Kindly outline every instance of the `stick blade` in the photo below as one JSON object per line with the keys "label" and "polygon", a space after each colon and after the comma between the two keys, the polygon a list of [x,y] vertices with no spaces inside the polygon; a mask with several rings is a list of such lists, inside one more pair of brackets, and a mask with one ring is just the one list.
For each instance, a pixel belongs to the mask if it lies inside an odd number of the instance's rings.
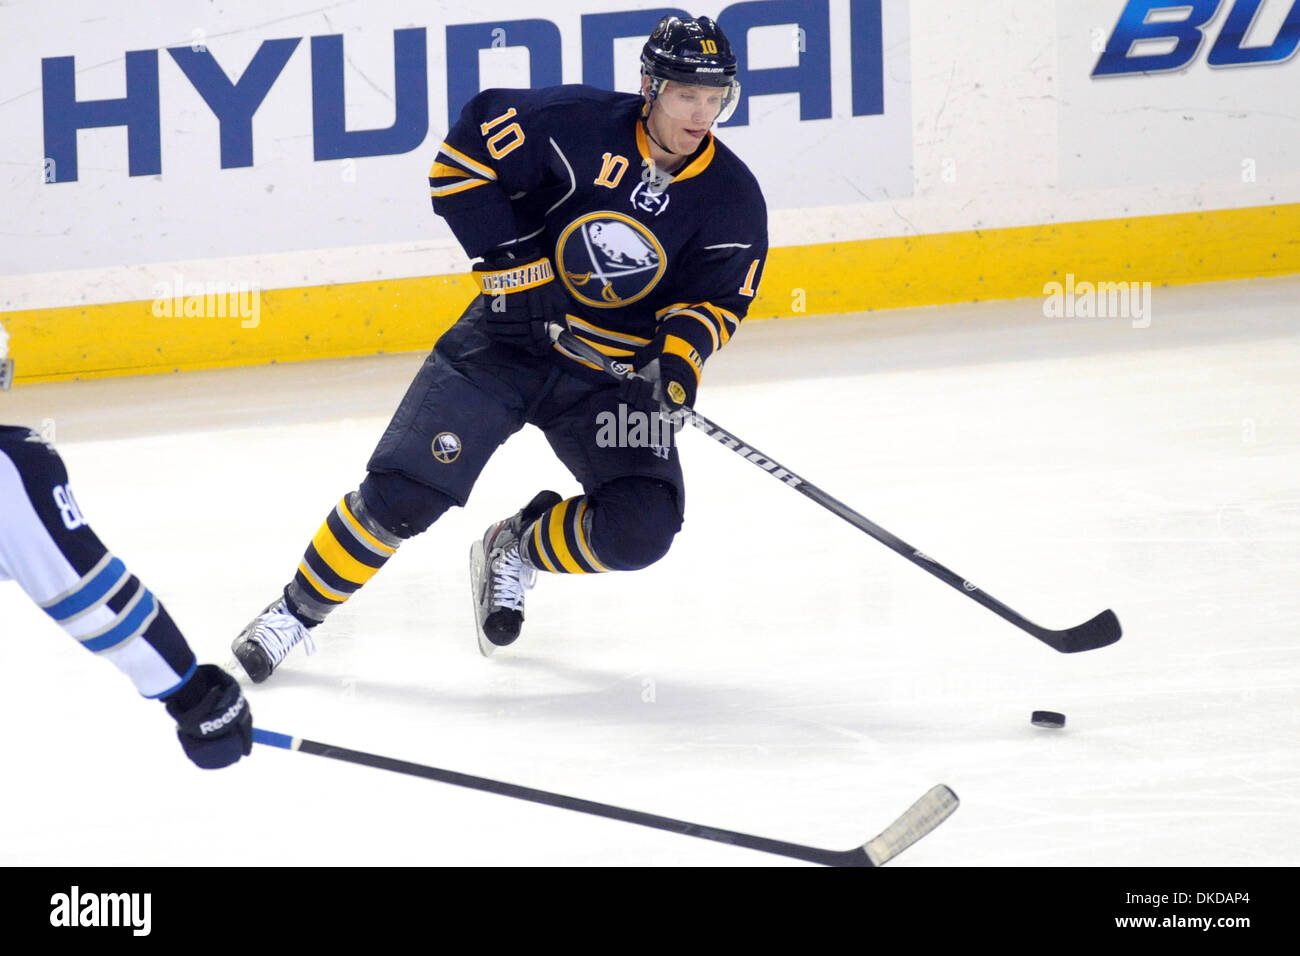
{"label": "stick blade", "polygon": [[1062,631],[1048,631],[1039,637],[1055,649],[1063,653],[1074,653],[1096,649],[1110,645],[1119,641],[1122,635],[1122,629],[1118,618],[1112,610],[1107,609],[1092,619],[1078,626]]}
{"label": "stick blade", "polygon": [[865,853],[870,866],[882,866],[934,830],[956,810],[960,802],[956,794],[948,786],[940,784],[932,788],[918,800],[905,812],[876,837],[862,846],[860,852]]}

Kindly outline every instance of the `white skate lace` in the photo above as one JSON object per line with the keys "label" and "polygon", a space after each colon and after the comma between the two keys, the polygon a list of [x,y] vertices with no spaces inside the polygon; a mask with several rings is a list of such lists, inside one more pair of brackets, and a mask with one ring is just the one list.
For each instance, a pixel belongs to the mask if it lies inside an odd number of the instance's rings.
{"label": "white skate lace", "polygon": [[259,620],[252,637],[266,652],[271,659],[273,666],[279,664],[287,654],[299,641],[303,641],[306,651],[310,655],[315,653],[316,647],[309,631],[290,613],[281,602],[263,614]]}
{"label": "white skate lace", "polygon": [[537,575],[537,570],[523,561],[516,543],[493,560],[493,577],[492,606],[521,611],[524,601],[524,592],[534,586]]}

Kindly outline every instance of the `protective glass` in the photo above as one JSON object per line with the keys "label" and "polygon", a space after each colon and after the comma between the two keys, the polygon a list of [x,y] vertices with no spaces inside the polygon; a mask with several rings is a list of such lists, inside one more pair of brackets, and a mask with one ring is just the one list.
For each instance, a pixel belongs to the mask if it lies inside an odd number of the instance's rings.
{"label": "protective glass", "polygon": [[722,123],[731,117],[739,101],[740,87],[734,80],[728,86],[710,86],[688,85],[671,81],[661,80],[656,83],[658,90],[655,102],[669,117],[678,122],[692,126],[708,127],[714,123]]}

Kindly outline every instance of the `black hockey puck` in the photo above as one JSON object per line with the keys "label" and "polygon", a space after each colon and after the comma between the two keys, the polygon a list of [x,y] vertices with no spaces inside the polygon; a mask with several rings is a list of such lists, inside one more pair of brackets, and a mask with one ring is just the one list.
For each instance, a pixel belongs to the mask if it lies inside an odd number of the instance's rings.
{"label": "black hockey puck", "polygon": [[1057,729],[1064,727],[1066,720],[1065,715],[1057,712],[1038,710],[1032,712],[1031,719],[1031,723],[1036,726]]}

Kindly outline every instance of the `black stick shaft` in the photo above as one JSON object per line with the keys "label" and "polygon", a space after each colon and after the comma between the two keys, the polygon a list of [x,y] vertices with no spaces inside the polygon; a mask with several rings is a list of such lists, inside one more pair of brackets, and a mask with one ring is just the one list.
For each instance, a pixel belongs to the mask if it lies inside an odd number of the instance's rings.
{"label": "black stick shaft", "polygon": [[541,790],[340,747],[259,729],[254,730],[254,739],[259,743],[437,781],[453,785],[596,816],[825,865],[872,866],[870,860],[861,848],[845,851],[833,851],[726,830]]}
{"label": "black stick shaft", "polygon": [[[1057,650],[1066,653],[1088,650],[1114,643],[1121,635],[1118,619],[1108,610],[1079,626],[1061,632],[1042,628],[929,556],[891,533],[694,410],[690,410],[685,417],[693,426],[773,476],[1007,621]],[[557,324],[551,324],[551,338],[562,348],[588,362],[598,365],[616,379],[632,375],[632,368],[608,357]]]}

